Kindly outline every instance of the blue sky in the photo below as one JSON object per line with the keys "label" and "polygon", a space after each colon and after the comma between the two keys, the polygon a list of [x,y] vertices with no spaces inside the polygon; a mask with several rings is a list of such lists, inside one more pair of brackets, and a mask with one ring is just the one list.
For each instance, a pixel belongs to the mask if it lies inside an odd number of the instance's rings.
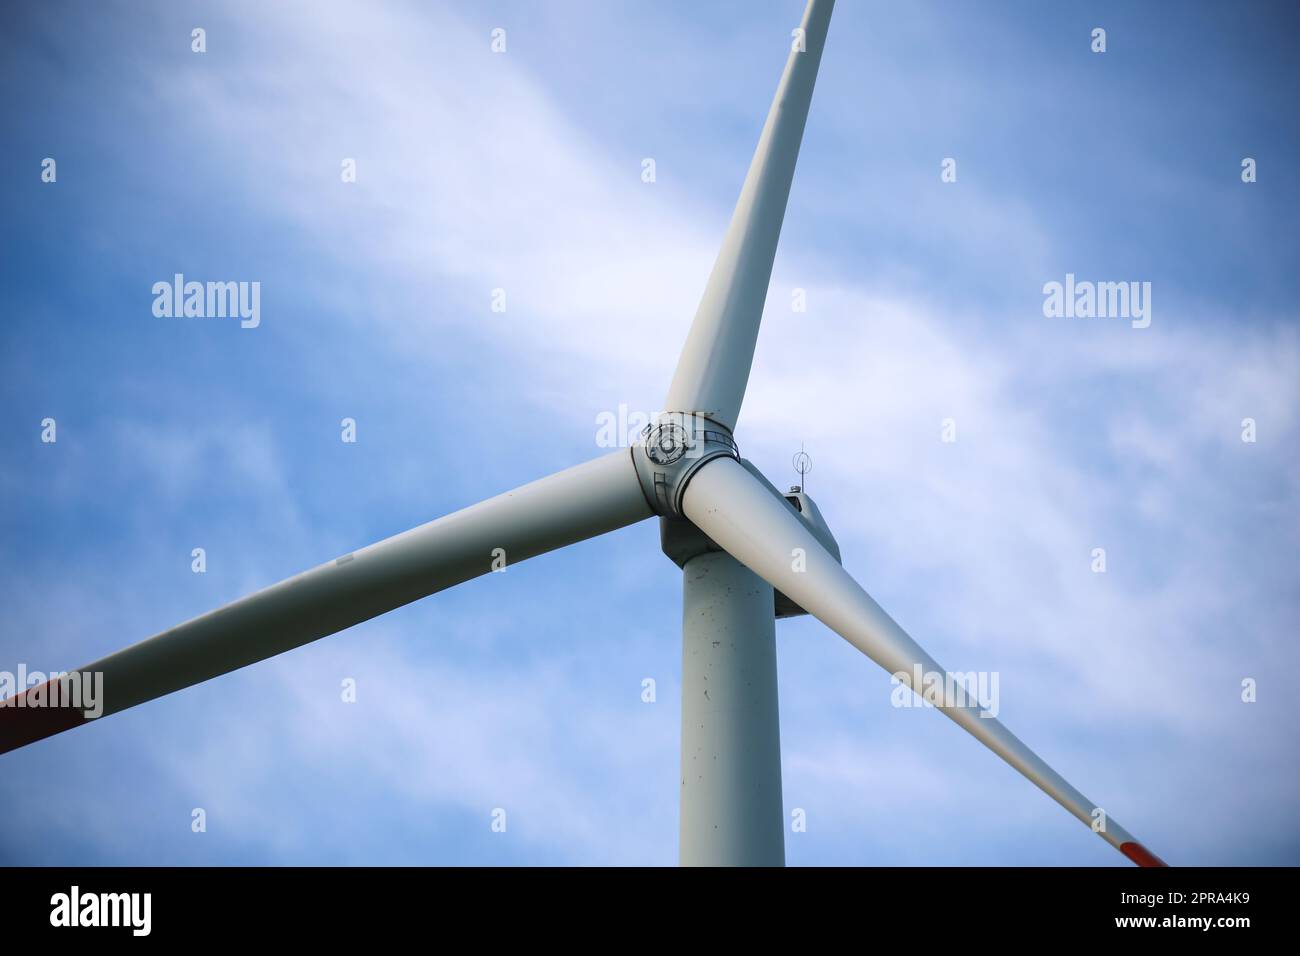
{"label": "blue sky", "polygon": [[[3,346],[0,356],[0,669],[69,669],[334,556],[596,455],[596,416],[615,409],[658,410],[768,106],[800,3],[641,4],[8,4],[0,36]],[[831,26],[737,439],[745,454],[782,485],[801,441],[815,460],[808,486],[838,537],[848,569],[945,667],[1000,673],[1000,719],[1071,781],[1172,864],[1299,863],[1300,738],[1286,701],[1297,666],[1300,406],[1294,12],[1287,4],[877,4],[842,0]],[[0,758],[0,861],[16,863],[674,863],[678,784],[680,579],[650,521],[459,587],[278,658]],[[785,811],[805,810],[808,832],[786,834],[791,864],[1125,864],[1123,858],[936,712],[891,708],[888,676],[813,619],[778,625]],[[154,317],[150,286],[174,275],[262,282],[261,324]],[[1070,272],[1086,280],[1152,282],[1152,323],[1044,318],[1042,286]],[[208,573],[190,573],[193,547],[207,549]],[[207,53],[190,52],[190,30],[207,29]],[[358,442],[340,442],[341,418],[357,420]],[[507,29],[507,53],[489,51],[492,28]],[[58,421],[58,443],[40,443],[44,417]],[[40,182],[42,158],[57,159],[57,183]],[[1258,182],[1241,182],[1242,157],[1257,159]],[[342,158],[357,159],[357,182],[340,182]],[[1095,26],[1108,30],[1105,54],[1088,49]],[[357,703],[340,702],[342,679],[357,680]],[[1090,571],[1093,548],[1107,549],[1107,573]],[[207,833],[191,833],[192,808],[207,811]],[[807,289],[808,312],[790,310],[793,288]],[[957,159],[957,182],[939,181],[945,157]],[[1244,417],[1257,420],[1257,442],[1239,440]],[[1242,679],[1258,680],[1258,701],[1241,701]],[[507,809],[507,833],[489,829],[495,807]],[[490,311],[492,289],[507,290],[507,312]],[[956,420],[958,441],[940,442],[943,418]],[[641,702],[643,678],[657,680],[657,702]]]}

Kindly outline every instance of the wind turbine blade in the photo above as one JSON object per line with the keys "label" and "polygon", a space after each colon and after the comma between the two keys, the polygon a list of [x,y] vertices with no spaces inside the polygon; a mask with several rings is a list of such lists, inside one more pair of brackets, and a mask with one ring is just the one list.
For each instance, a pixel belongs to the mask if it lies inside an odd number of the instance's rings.
{"label": "wind turbine blade", "polygon": [[[170,629],[80,669],[59,682],[64,690],[79,673],[102,673],[103,714],[111,714],[298,647],[492,570],[626,526],[651,516],[627,450],[621,450],[539,480],[346,555]],[[47,682],[0,704],[0,754],[88,721],[81,708],[27,705],[50,698],[55,689]]]}
{"label": "wind turbine blade", "polygon": [[745,392],[786,205],[833,6],[833,0],[809,0],[801,25],[803,46],[795,39],[729,226],[678,363],[665,404],[666,411],[700,414],[734,430]]}
{"label": "wind turbine blade", "polygon": [[[719,457],[705,464],[693,476],[684,493],[683,508],[688,518],[716,543],[889,672],[898,676],[917,692],[914,677],[918,665],[924,675],[946,673],[848,574],[782,500],[733,458]],[[937,704],[946,715],[1090,827],[1097,807],[993,717],[982,717],[979,703],[942,701]],[[1105,816],[1101,836],[1139,865],[1165,865],[1112,820]]]}

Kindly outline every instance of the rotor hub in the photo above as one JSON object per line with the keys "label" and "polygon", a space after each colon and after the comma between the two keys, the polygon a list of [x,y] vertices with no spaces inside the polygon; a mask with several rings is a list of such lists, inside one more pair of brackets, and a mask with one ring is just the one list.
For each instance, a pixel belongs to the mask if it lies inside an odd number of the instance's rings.
{"label": "rotor hub", "polygon": [[640,441],[631,449],[634,466],[647,501],[656,515],[682,518],[681,501],[686,487],[694,473],[708,461],[721,456],[728,456],[739,460],[738,448],[728,429],[704,416],[682,412],[666,412],[643,430]]}

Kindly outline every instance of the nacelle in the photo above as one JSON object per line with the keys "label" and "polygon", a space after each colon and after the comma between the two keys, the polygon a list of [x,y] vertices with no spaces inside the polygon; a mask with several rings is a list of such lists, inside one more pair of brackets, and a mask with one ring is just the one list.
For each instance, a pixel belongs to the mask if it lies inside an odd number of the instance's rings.
{"label": "nacelle", "polygon": [[[740,463],[765,485],[773,495],[783,501],[807,526],[817,541],[825,547],[838,563],[842,563],[840,549],[817,505],[798,485],[783,495],[749,461],[742,458]],[[665,554],[680,567],[684,567],[690,559],[705,552],[723,550],[687,519],[670,515],[662,515],[660,519],[661,531],[661,546]],[[808,612],[778,590],[774,602],[774,615],[779,619],[802,615]]]}

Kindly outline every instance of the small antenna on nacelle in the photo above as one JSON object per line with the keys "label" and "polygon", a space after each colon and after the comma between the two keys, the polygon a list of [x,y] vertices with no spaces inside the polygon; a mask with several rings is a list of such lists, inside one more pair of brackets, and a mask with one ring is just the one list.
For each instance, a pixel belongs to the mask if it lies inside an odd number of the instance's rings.
{"label": "small antenna on nacelle", "polygon": [[812,463],[811,458],[804,449],[804,443],[801,441],[801,450],[792,457],[792,464],[800,478],[800,484],[791,489],[794,492],[806,490],[806,474],[811,471]]}

